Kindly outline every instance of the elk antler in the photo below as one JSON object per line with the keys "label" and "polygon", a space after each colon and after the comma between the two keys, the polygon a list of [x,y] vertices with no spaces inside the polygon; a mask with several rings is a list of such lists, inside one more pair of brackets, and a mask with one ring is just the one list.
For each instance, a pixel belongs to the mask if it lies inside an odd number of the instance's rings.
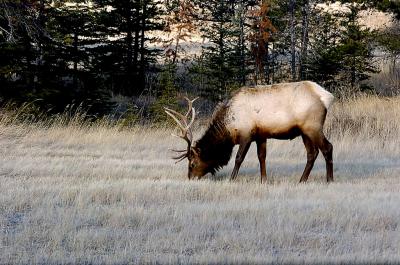
{"label": "elk antler", "polygon": [[[172,134],[173,136],[181,138],[185,140],[188,145],[187,150],[173,150],[181,154],[173,158],[178,160],[177,163],[189,156],[192,143],[192,139],[193,135],[191,130],[191,126],[193,125],[195,118],[196,114],[195,109],[193,106],[193,102],[199,98],[195,98],[192,100],[186,97],[183,98],[188,102],[188,110],[185,115],[182,114],[174,110],[164,107],[165,112],[176,122],[178,126],[181,131],[181,135]],[[189,122],[188,120],[189,116],[191,113],[191,118]]]}

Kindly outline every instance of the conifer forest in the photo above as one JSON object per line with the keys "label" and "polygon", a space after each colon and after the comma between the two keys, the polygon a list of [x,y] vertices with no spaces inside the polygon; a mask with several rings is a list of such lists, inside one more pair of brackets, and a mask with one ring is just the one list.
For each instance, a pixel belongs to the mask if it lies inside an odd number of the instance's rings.
{"label": "conifer forest", "polygon": [[[399,94],[399,79],[400,33],[399,29],[400,5],[399,1],[383,0],[364,1],[360,0],[323,1],[303,0],[250,0],[213,0],[209,1],[193,0],[111,0],[41,1],[0,0],[0,104],[22,104],[26,102],[48,113],[59,113],[72,106],[79,106],[94,117],[101,117],[105,115],[129,115],[140,120],[158,121],[162,105],[175,104],[181,95],[195,95],[201,97],[205,112],[232,92],[245,85],[268,84],[301,80],[311,80],[320,84],[335,95],[347,96],[361,92],[390,96]],[[386,17],[386,21],[380,23],[377,13]],[[377,20],[374,27],[369,24],[370,20]]]}

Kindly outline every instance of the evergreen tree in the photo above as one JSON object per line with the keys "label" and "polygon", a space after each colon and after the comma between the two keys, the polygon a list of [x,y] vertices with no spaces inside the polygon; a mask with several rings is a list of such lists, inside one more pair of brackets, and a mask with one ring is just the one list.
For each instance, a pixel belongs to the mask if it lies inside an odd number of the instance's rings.
{"label": "evergreen tree", "polygon": [[264,1],[268,5],[267,16],[268,17],[267,22],[268,27],[266,28],[270,38],[268,44],[268,49],[264,60],[266,67],[265,75],[267,83],[273,83],[291,80],[296,77],[296,73],[294,71],[298,68],[297,51],[299,37],[298,36],[298,7],[297,1],[288,0],[282,1],[272,0]]}
{"label": "evergreen tree", "polygon": [[342,66],[343,66],[344,80],[350,80],[352,92],[357,84],[361,81],[368,79],[368,74],[376,71],[373,64],[372,46],[368,43],[371,36],[371,31],[367,29],[362,29],[357,20],[359,16],[359,13],[362,7],[354,4],[349,5],[350,12],[344,13],[344,20],[342,21],[342,25],[345,29],[343,32],[341,43],[338,48],[339,53],[343,55]]}
{"label": "evergreen tree", "polygon": [[336,77],[339,73],[341,69],[341,61],[342,57],[338,52],[338,43],[340,36],[340,29],[334,16],[329,13],[323,12],[323,10],[319,10],[320,16],[314,21],[312,21],[313,33],[311,37],[310,47],[312,56],[308,57],[308,70],[306,74],[310,80],[316,81],[331,91],[339,85],[336,79]]}
{"label": "evergreen tree", "polygon": [[[55,90],[50,96],[52,100],[48,100],[55,104],[60,111],[67,105],[72,103],[88,105],[88,110],[95,113],[107,110],[108,105],[106,101],[108,96],[101,78],[97,73],[93,62],[100,56],[95,51],[101,40],[101,36],[98,35],[98,28],[97,26],[98,14],[89,1],[85,0],[70,0],[70,1],[56,4],[47,14],[50,18],[47,24],[47,30],[52,37],[52,41],[44,46],[43,64],[41,72],[46,73],[41,85],[43,87]],[[47,89],[42,97],[46,97]]]}
{"label": "evergreen tree", "polygon": [[213,0],[209,1],[203,1],[199,4],[202,11],[202,17],[200,18],[203,22],[204,26],[202,29],[203,36],[209,40],[209,45],[205,47],[204,51],[208,70],[208,84],[206,91],[202,91],[203,95],[214,100],[219,100],[226,94],[232,80],[233,74],[233,67],[229,63],[229,57],[233,56],[234,49],[233,42],[234,27],[232,21],[234,11],[231,5],[227,1],[221,0]]}
{"label": "evergreen tree", "polygon": [[[106,110],[105,97],[95,71],[93,72],[90,64],[91,58],[88,46],[97,42],[93,36],[94,29],[92,17],[96,13],[88,7],[88,3],[84,1],[69,1],[69,7],[64,2],[39,0],[41,1],[22,2],[14,3],[7,12],[7,16],[11,17],[10,21],[15,21],[24,14],[23,19],[14,25],[7,24],[13,28],[13,38],[8,37],[0,41],[0,56],[2,57],[0,69],[0,77],[1,87],[0,94],[5,100],[10,99],[22,102],[27,101],[34,101],[48,110],[56,111],[63,111],[66,106],[72,103],[77,105],[84,103],[89,111],[96,113]],[[32,29],[37,29],[33,33]]]}
{"label": "evergreen tree", "polygon": [[101,22],[103,27],[104,43],[101,48],[102,51],[105,56],[98,63],[99,67],[104,75],[106,75],[110,86],[112,87],[113,91],[129,96],[141,94],[144,90],[146,85],[146,74],[149,69],[149,65],[154,62],[159,50],[149,48],[149,44],[157,38],[150,37],[148,33],[154,30],[160,30],[164,27],[160,18],[161,12],[159,2],[151,0],[96,0],[97,7],[102,10],[101,17]]}
{"label": "evergreen tree", "polygon": [[376,34],[376,41],[380,48],[385,52],[386,58],[389,63],[388,64],[391,78],[386,81],[384,87],[388,88],[387,94],[398,94],[400,91],[400,67],[398,62],[400,58],[400,31],[399,27],[394,26],[386,29],[383,31]]}
{"label": "evergreen tree", "polygon": [[246,45],[245,28],[245,15],[250,5],[254,5],[254,1],[235,1],[214,0],[197,2],[202,13],[196,18],[202,22],[203,26],[201,30],[204,38],[208,40],[207,44],[204,48],[204,62],[202,69],[206,70],[207,81],[202,94],[212,100],[219,100],[231,90],[245,83],[247,72],[246,58],[248,57],[248,45]]}
{"label": "evergreen tree", "polygon": [[359,14],[364,6],[353,3],[346,5],[348,9],[335,15],[328,13],[323,13],[323,20],[318,21],[318,25],[319,31],[315,32],[314,39],[313,49],[314,56],[311,60],[309,66],[310,70],[309,75],[312,79],[323,84],[329,89],[344,89],[351,92],[362,89],[361,82],[369,78],[369,74],[376,72],[373,62],[372,45],[370,39],[372,35],[370,30],[362,28],[358,21]]}
{"label": "evergreen tree", "polygon": [[0,3],[0,91],[0,97],[7,99],[11,98],[18,101],[22,101],[29,100],[29,95],[35,92],[36,87],[37,71],[38,45],[36,45],[42,37],[44,29],[41,26],[40,22],[35,14],[41,10],[41,1],[33,1],[29,2],[2,0]]}

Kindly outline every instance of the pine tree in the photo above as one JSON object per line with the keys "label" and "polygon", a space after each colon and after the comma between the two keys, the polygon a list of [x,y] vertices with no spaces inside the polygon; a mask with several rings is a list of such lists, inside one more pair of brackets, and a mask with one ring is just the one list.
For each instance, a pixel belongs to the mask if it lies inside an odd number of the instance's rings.
{"label": "pine tree", "polygon": [[307,75],[310,79],[319,83],[328,89],[331,90],[339,85],[336,80],[336,77],[339,73],[341,69],[341,56],[337,51],[337,45],[340,35],[340,29],[336,22],[335,17],[329,13],[323,12],[323,10],[319,10],[320,14],[317,20],[313,21],[313,33],[311,37],[310,47],[312,55],[308,60],[308,70]]}
{"label": "pine tree", "polygon": [[351,90],[353,91],[357,83],[366,79],[368,79],[368,74],[376,71],[372,63],[372,47],[368,45],[368,37],[371,36],[369,29],[362,29],[357,20],[360,11],[362,7],[356,4],[350,4],[349,6],[350,12],[345,13],[342,24],[345,28],[340,45],[339,44],[338,50],[343,56],[342,62],[344,67],[345,79],[350,79]]}
{"label": "pine tree", "polygon": [[99,55],[95,53],[95,48],[101,43],[101,36],[98,35],[97,18],[98,14],[89,0],[71,0],[66,3],[60,3],[49,10],[48,15],[50,19],[47,23],[47,28],[52,37],[52,42],[44,46],[44,62],[41,71],[46,74],[42,82],[42,87],[48,87],[58,91],[51,96],[53,102],[60,106],[60,112],[64,106],[73,103],[77,104],[85,103],[85,105],[90,106],[89,111],[94,112],[101,112],[107,109],[106,99],[107,95],[101,77],[97,74],[96,69],[93,63]]}
{"label": "pine tree", "polygon": [[363,88],[360,82],[369,78],[369,74],[376,72],[373,62],[372,46],[369,41],[372,35],[370,30],[362,28],[358,21],[359,13],[364,6],[352,3],[347,5],[347,9],[337,14],[322,13],[322,19],[316,22],[315,31],[313,35],[313,44],[312,51],[314,55],[310,60],[309,65],[309,76],[311,79],[321,83],[330,90],[341,89],[351,93]]}
{"label": "pine tree", "polygon": [[204,50],[208,71],[208,85],[207,90],[202,92],[203,95],[214,100],[220,100],[224,94],[226,94],[229,84],[233,74],[232,67],[228,63],[228,58],[233,54],[232,37],[231,39],[233,29],[232,22],[233,11],[225,0],[214,0],[200,3],[200,7],[203,12],[202,20],[205,26],[202,28],[203,36],[209,40],[210,45],[206,46]]}
{"label": "pine tree", "polygon": [[150,0],[95,0],[97,7],[101,9],[101,23],[103,28],[104,42],[100,50],[106,55],[98,63],[99,67],[104,75],[108,76],[107,79],[114,92],[120,93],[129,96],[141,94],[144,90],[146,85],[146,74],[149,69],[149,65],[155,62],[155,58],[160,51],[148,47],[149,43],[155,40],[155,37],[149,37],[148,32],[155,30],[159,30],[163,28],[163,24],[159,16],[162,14],[158,1]]}
{"label": "pine tree", "polygon": [[246,13],[247,7],[252,2],[215,0],[210,1],[202,1],[196,2],[202,12],[195,18],[203,24],[201,31],[204,38],[209,41],[203,50],[204,60],[202,63],[203,67],[201,69],[206,70],[206,84],[202,92],[203,96],[215,101],[219,100],[233,89],[244,83],[247,75],[246,63],[246,59],[248,52],[245,42],[244,15]]}
{"label": "pine tree", "polygon": [[387,60],[389,61],[389,66],[391,78],[388,79],[385,85],[388,87],[390,93],[394,95],[399,94],[400,90],[400,68],[398,62],[400,58],[400,30],[397,26],[392,28],[388,28],[382,32],[378,33],[376,39],[379,46],[385,51]]}
{"label": "pine tree", "polygon": [[40,8],[39,1],[33,1],[28,3],[24,3],[20,1],[1,0],[0,3],[0,91],[0,97],[7,99],[11,98],[18,101],[22,101],[29,100],[29,97],[35,89],[37,75],[37,71],[36,63],[38,56],[37,44],[42,36],[44,30],[38,19],[34,14],[39,13]]}

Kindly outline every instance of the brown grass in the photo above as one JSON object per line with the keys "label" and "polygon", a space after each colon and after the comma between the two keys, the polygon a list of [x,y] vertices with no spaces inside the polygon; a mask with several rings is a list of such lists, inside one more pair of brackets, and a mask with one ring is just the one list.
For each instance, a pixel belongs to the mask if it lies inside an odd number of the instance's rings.
{"label": "brown grass", "polygon": [[270,182],[266,185],[259,185],[257,154],[252,147],[235,182],[226,180],[233,167],[231,163],[214,177],[199,181],[189,181],[185,179],[187,163],[174,164],[169,149],[181,145],[170,135],[171,129],[121,128],[104,123],[89,125],[78,119],[73,123],[62,121],[50,124],[13,121],[13,115],[2,113],[0,127],[0,263],[32,264],[67,263],[117,264],[126,263],[294,263],[338,262],[355,263],[400,263],[400,257],[400,113],[400,98],[378,98],[370,96],[335,103],[328,115],[326,130],[334,146],[335,183],[328,185],[324,181],[325,167],[323,159],[319,158],[307,184],[297,184],[306,161],[304,148],[300,139],[289,141],[268,141],[267,168]]}

